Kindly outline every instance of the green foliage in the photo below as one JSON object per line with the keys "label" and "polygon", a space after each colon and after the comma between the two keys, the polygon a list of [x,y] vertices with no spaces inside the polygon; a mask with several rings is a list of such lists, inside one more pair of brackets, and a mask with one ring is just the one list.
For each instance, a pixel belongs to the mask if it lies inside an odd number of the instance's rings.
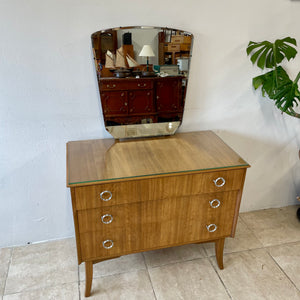
{"label": "green foliage", "polygon": [[275,105],[283,112],[295,117],[300,118],[300,115],[294,111],[294,107],[300,103],[300,94],[297,83],[300,77],[300,71],[299,73],[294,81],[292,81],[287,73],[280,64],[284,58],[290,59],[295,58],[297,51],[294,47],[296,46],[296,40],[287,36],[285,39],[277,40],[273,43],[268,41],[258,42],[254,42],[250,41],[247,48],[247,55],[250,55],[250,60],[260,68],[263,69],[268,68],[273,70],[254,78],[252,83],[254,88],[257,89],[261,87],[263,96],[267,96],[271,99],[275,101]]}

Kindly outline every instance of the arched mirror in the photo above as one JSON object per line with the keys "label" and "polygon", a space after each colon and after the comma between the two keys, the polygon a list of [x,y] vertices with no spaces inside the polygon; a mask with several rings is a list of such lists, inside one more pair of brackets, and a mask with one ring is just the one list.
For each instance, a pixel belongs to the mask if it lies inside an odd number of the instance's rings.
{"label": "arched mirror", "polygon": [[92,34],[91,38],[103,114],[106,130],[115,138],[125,138],[174,134],[182,122],[186,94],[188,82],[189,69],[192,52],[193,36],[190,32],[169,28],[136,26],[134,27],[121,27],[98,31]]}

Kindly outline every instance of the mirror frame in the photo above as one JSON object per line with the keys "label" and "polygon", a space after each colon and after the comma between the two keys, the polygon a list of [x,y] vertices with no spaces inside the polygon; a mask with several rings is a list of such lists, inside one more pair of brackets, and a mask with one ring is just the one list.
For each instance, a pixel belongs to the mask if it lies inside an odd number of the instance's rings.
{"label": "mirror frame", "polygon": [[[193,34],[184,30],[165,27],[149,26],[126,26],[124,27],[118,27],[101,30],[94,32],[91,36],[94,59],[97,76],[101,106],[106,130],[116,139],[144,137],[168,135],[173,135],[179,127],[181,125],[184,111],[184,107],[186,99],[186,94],[188,83],[188,79],[190,66],[192,55],[193,42],[194,38]],[[169,47],[174,46],[175,43],[171,43],[172,37],[178,36],[178,34],[189,37],[190,42],[188,51],[186,51],[185,58],[188,58],[187,71],[181,73],[184,74],[178,74],[178,78],[182,76],[180,88],[184,90],[182,94],[182,110],[178,121],[177,119],[169,121],[155,122],[149,119],[152,122],[147,122],[148,118],[144,123],[121,125],[115,125],[109,124],[105,118],[103,84],[102,84],[106,77],[102,77],[101,74],[104,64],[103,53],[103,49],[96,49],[94,39],[105,32],[109,35],[120,30],[131,30],[134,29],[157,30],[157,32],[166,32],[170,33],[168,36],[171,42],[160,41],[158,36],[158,47],[162,46],[159,44],[164,44],[163,47]],[[115,35],[114,40],[109,42],[114,44],[114,49],[118,48]],[[96,50],[101,51],[100,60],[97,57]],[[175,52],[172,52],[172,62],[176,61],[175,58]],[[145,78],[145,84],[150,83],[149,78]],[[117,78],[111,78],[112,82],[116,82]],[[148,69],[148,59],[147,61],[147,71]],[[163,66],[168,66],[168,64],[164,64]],[[169,78],[173,76],[168,76],[165,78]],[[155,77],[159,79],[164,77]],[[175,35],[171,34],[175,31]],[[135,77],[130,77],[134,80]],[[141,77],[142,80],[145,77]],[[154,102],[156,103],[155,97]]]}

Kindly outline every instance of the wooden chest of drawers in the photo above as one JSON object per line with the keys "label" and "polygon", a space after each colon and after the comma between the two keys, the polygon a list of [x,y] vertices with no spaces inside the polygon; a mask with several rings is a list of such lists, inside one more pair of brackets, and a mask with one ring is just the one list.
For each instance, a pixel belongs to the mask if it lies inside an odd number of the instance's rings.
{"label": "wooden chest of drawers", "polygon": [[234,236],[246,170],[250,166],[212,132],[193,132],[168,137],[118,142],[111,140],[98,140],[69,142],[67,146],[67,183],[71,190],[78,256],[78,263],[86,262],[86,296],[90,295],[93,263],[127,254],[191,243],[215,241],[217,261],[220,268],[223,268],[223,249],[225,237]]}

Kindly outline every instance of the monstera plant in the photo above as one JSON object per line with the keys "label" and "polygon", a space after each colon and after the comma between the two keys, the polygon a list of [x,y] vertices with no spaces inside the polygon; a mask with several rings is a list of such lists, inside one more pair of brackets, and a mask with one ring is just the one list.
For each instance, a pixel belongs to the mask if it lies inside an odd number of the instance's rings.
{"label": "monstera plant", "polygon": [[250,41],[247,48],[247,55],[250,55],[251,62],[257,65],[261,70],[267,69],[271,70],[264,74],[253,78],[253,87],[257,89],[261,87],[263,96],[267,95],[270,99],[275,101],[277,108],[291,116],[300,118],[300,114],[296,112],[294,108],[300,103],[300,93],[298,87],[298,82],[300,78],[300,71],[294,80],[291,80],[285,69],[280,64],[285,58],[289,61],[296,56],[297,52],[295,48],[297,45],[296,40],[290,37],[285,38],[276,40],[274,43],[268,41],[258,42]]}

